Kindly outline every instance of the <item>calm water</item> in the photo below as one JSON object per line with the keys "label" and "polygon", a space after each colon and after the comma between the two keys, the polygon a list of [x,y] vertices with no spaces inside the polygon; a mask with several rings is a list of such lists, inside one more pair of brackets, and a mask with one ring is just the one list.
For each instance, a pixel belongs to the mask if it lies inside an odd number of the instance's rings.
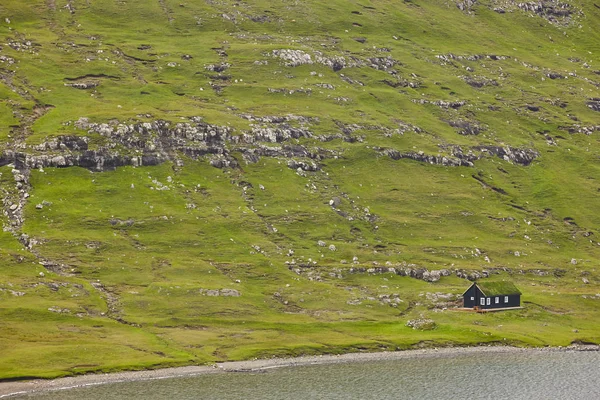
{"label": "calm water", "polygon": [[54,399],[69,400],[166,399],[170,400],[199,399],[442,399],[600,399],[600,352],[520,352],[516,353],[481,353],[420,357],[385,361],[287,367],[272,369],[259,373],[229,373],[138,382],[117,383],[91,387],[19,396],[14,399]]}

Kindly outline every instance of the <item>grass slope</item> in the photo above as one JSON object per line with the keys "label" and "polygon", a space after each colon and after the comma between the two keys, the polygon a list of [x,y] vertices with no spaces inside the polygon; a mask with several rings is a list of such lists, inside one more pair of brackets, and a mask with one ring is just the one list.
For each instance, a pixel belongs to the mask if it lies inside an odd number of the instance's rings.
{"label": "grass slope", "polygon": [[[569,0],[570,18],[551,16],[554,1],[544,1],[544,15],[520,9],[515,1],[483,0],[463,11],[452,1],[249,1],[245,2],[68,0],[2,0],[0,10],[0,151],[53,156],[71,153],[68,149],[49,150],[44,144],[62,135],[86,136],[91,149],[107,147],[115,154],[136,153],[103,135],[75,127],[82,116],[96,123],[131,124],[164,120],[176,124],[198,116],[208,123],[231,128],[233,136],[256,135],[256,128],[282,127],[259,118],[292,115],[285,127],[310,130],[311,135],[278,143],[264,140],[254,144],[275,149],[296,145],[323,158],[292,157],[297,161],[319,164],[316,172],[288,168],[289,157],[276,154],[248,162],[242,149],[228,145],[238,167],[218,169],[210,165],[213,155],[192,158],[172,150],[173,158],[159,165],[93,172],[77,167],[32,169],[25,189],[16,186],[12,164],[0,163],[4,231],[0,238],[0,379],[59,376],[96,371],[147,368],[259,357],[491,343],[535,346],[566,345],[576,341],[599,343],[600,294],[598,213],[600,113],[590,105],[600,96],[600,11],[591,0]],[[488,271],[490,279],[514,282],[523,294],[525,309],[484,315],[447,311],[470,283],[455,274]],[[482,146],[529,150],[537,154],[530,166],[480,151]],[[449,270],[451,274],[430,282],[393,273],[405,269]],[[457,158],[457,149],[480,156],[470,168],[437,161]],[[384,155],[386,150],[437,157],[433,163]],[[278,56],[284,48],[311,57],[309,62]],[[409,320],[434,320],[425,331],[405,325]],[[327,64],[342,58],[346,64],[342,70]]]}

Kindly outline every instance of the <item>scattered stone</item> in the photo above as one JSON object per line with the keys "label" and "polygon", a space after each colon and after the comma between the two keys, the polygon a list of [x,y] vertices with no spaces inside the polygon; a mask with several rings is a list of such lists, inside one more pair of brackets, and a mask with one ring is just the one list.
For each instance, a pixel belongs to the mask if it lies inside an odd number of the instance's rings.
{"label": "scattered stone", "polygon": [[339,207],[341,204],[341,200],[338,196],[334,197],[329,201],[329,205],[335,208]]}

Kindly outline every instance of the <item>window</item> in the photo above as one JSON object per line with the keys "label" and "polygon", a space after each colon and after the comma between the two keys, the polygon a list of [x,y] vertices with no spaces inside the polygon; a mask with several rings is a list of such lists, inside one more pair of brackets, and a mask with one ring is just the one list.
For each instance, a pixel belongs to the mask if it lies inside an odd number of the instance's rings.
{"label": "window", "polygon": [[508,303],[509,299],[508,295],[507,297],[506,295],[504,298],[504,303]]}
{"label": "window", "polygon": [[480,304],[483,305],[485,305],[485,298],[481,298],[480,300]]}
{"label": "window", "polygon": [[490,305],[491,303],[491,298],[487,298],[486,301],[487,301],[487,305]]}
{"label": "window", "polygon": [[499,304],[499,297],[495,297],[495,304]]}
{"label": "window", "polygon": [[471,296],[470,300],[473,301],[475,300],[475,297]]}

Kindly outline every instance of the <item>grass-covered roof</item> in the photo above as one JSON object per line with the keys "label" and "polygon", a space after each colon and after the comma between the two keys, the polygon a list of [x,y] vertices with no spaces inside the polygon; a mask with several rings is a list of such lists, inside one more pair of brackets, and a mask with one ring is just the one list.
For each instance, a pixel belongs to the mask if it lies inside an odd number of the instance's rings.
{"label": "grass-covered roof", "polygon": [[478,282],[477,285],[484,294],[486,296],[511,295],[518,295],[522,294],[516,286],[512,282],[500,281],[494,282]]}

